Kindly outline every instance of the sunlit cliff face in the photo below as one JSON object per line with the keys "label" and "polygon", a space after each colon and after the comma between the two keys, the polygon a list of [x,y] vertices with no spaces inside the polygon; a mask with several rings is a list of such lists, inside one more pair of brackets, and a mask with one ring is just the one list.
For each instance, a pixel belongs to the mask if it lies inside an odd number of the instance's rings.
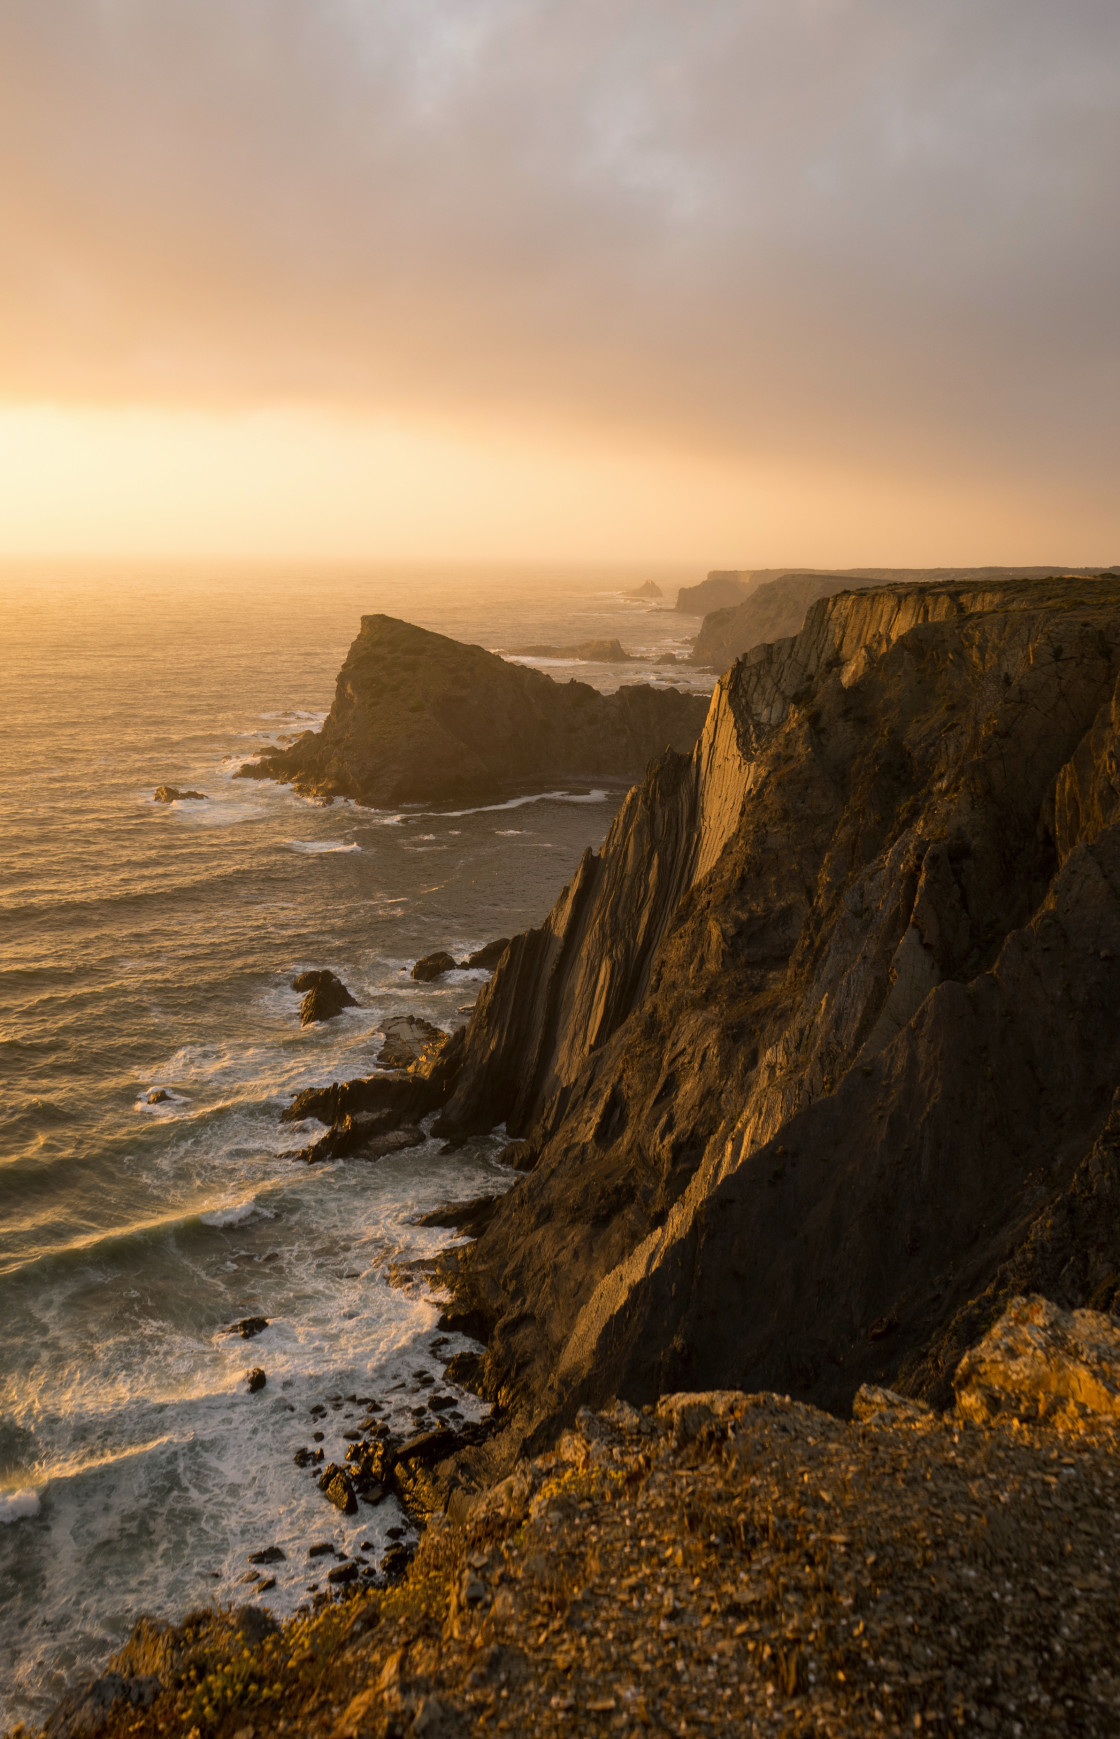
{"label": "sunlit cliff face", "polygon": [[404,0],[194,4],[192,0],[10,0],[0,11],[0,269],[0,549],[667,557],[715,563],[1116,559],[1117,241],[1113,199],[1120,130],[1120,15],[1109,0],[944,0],[709,0],[701,7],[655,0]]}

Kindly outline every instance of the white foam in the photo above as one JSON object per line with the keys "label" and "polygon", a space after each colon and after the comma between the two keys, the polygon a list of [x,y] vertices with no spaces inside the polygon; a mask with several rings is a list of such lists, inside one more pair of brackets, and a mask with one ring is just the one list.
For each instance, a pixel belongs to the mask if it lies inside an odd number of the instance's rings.
{"label": "white foam", "polygon": [[40,1507],[40,1496],[38,1491],[30,1487],[7,1493],[0,1493],[0,1525],[8,1524],[27,1517],[38,1515]]}
{"label": "white foam", "polygon": [[499,829],[494,830],[497,837],[510,837],[521,836],[528,830],[522,829]]}
{"label": "white foam", "polygon": [[327,854],[360,852],[361,848],[357,843],[333,840],[321,841],[313,841],[290,839],[285,842],[293,851],[305,854]]}
{"label": "white foam", "polygon": [[200,1214],[199,1219],[202,1224],[213,1227],[227,1227],[241,1225],[255,1218],[274,1218],[273,1211],[262,1207],[253,1197],[248,1200],[232,1204]]}
{"label": "white foam", "polygon": [[479,806],[458,811],[435,811],[419,812],[422,817],[442,815],[448,818],[460,818],[471,815],[513,810],[534,803],[550,801],[578,804],[592,804],[607,801],[608,793],[602,789],[595,789],[586,793],[572,793],[561,791],[549,791],[516,798],[500,803]]}

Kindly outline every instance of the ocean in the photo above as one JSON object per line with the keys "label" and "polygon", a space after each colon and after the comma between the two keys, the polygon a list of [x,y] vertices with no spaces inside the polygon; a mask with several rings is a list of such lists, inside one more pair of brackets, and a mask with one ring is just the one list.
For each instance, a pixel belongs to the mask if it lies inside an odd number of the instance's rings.
{"label": "ocean", "polygon": [[[431,1253],[454,1236],[412,1223],[424,1209],[510,1186],[499,1134],[445,1155],[435,1141],[371,1165],[355,1160],[308,1167],[289,1157],[319,1126],[281,1125],[278,1114],[298,1089],[371,1071],[387,1016],[414,1012],[447,1028],[464,1017],[486,974],[459,972],[426,987],[408,977],[413,960],[439,947],[456,955],[541,921],[586,848],[601,843],[623,789],[574,789],[484,808],[388,813],[304,801],[286,788],[231,776],[256,749],[319,723],[362,612],[382,611],[490,648],[615,636],[653,664],[545,666],[604,688],[648,678],[705,690],[709,679],[671,664],[699,624],[666,608],[695,573],[150,567],[0,571],[5,631],[0,957],[0,1724],[41,1718],[65,1688],[96,1671],[144,1612],[171,1619],[200,1604],[258,1598],[280,1617],[308,1601],[318,1565],[306,1551],[318,1539],[373,1562],[410,1524],[393,1499],[344,1519],[293,1459],[321,1428],[326,1459],[343,1459],[345,1432],[375,1398],[395,1431],[422,1425],[423,1390],[449,1392],[434,1350],[440,1304],[424,1287],[391,1284],[392,1264]],[[361,1004],[321,1027],[301,1029],[293,976],[322,966],[336,971]],[[269,1591],[254,1596],[248,1554],[274,1544],[285,1553]],[[628,602],[621,593],[652,577],[665,591],[662,607]],[[206,802],[153,803],[159,783],[206,792]],[[225,1331],[248,1315],[268,1317],[269,1328],[250,1341]],[[244,1374],[261,1365],[267,1387],[249,1395]],[[478,1417],[482,1404],[455,1391],[460,1414]]]}

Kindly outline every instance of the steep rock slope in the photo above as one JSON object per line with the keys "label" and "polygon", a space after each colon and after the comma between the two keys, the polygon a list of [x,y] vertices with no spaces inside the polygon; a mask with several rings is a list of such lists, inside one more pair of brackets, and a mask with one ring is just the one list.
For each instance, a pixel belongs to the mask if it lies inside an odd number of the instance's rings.
{"label": "steep rock slope", "polygon": [[453,1274],[460,1297],[492,1321],[487,1380],[493,1393],[548,1413],[619,1391],[639,1401],[677,1387],[769,1386],[832,1403],[905,1365],[914,1389],[939,1396],[963,1337],[982,1328],[1009,1288],[1042,1283],[1061,1303],[1080,1304],[1120,1272],[1113,1095],[1120,1082],[1120,584],[1107,580],[876,589],[818,601],[799,636],[755,649],[718,683],[702,738],[691,757],[667,754],[626,802],[599,857],[588,855],[544,927],[515,940],[475,1012],[440,1128],[452,1136],[504,1122],[541,1154],[537,1169],[508,1195]]}
{"label": "steep rock slope", "polygon": [[290,748],[268,752],[240,770],[242,776],[290,781],[307,794],[349,797],[369,806],[452,801],[494,801],[553,782],[640,776],[650,759],[667,748],[690,750],[701,728],[707,702],[693,694],[635,684],[607,697],[581,682],[557,683],[539,671],[510,664],[493,654],[383,615],[365,616],[339,675],[332,709],[320,732],[306,732]]}

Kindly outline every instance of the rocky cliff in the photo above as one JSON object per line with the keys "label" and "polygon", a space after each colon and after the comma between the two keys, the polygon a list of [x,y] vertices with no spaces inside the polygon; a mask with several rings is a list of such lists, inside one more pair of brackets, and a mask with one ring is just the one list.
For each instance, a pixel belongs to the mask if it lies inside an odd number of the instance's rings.
{"label": "rocky cliff", "polygon": [[707,702],[693,694],[635,684],[608,696],[581,682],[556,683],[541,672],[508,663],[496,655],[383,615],[365,616],[338,677],[334,703],[320,732],[307,732],[288,748],[271,750],[240,770],[242,776],[290,781],[304,794],[348,797],[375,808],[406,803],[489,802],[557,783],[606,778],[633,780],[667,747],[689,751],[701,729]]}
{"label": "rocky cliff", "polygon": [[754,649],[717,684],[702,737],[691,755],[666,753],[625,802],[599,855],[588,854],[543,927],[514,940],[475,1010],[437,1129],[451,1138],[502,1123],[540,1157],[450,1273],[463,1304],[490,1322],[487,1391],[539,1418],[618,1392],[637,1402],[683,1387],[771,1388],[842,1406],[861,1382],[898,1378],[915,1392],[944,1400],[952,1365],[1010,1292],[1037,1287],[1067,1306],[1110,1299],[1120,1285],[1120,1115],[1112,1107],[1120,1073],[1120,584],[1109,579],[873,589],[818,601],[798,636]]}
{"label": "rocky cliff", "polygon": [[[1022,570],[998,568],[926,569],[852,569],[839,572],[768,570],[739,575],[713,574],[700,586],[689,589],[692,607],[705,615],[689,661],[703,668],[722,672],[747,651],[761,643],[796,634],[802,626],[809,606],[818,599],[841,591],[881,585],[925,584],[956,585],[975,581],[1002,582],[1010,578],[1090,577],[1090,570],[1041,567]],[[722,582],[737,581],[739,596]]]}

